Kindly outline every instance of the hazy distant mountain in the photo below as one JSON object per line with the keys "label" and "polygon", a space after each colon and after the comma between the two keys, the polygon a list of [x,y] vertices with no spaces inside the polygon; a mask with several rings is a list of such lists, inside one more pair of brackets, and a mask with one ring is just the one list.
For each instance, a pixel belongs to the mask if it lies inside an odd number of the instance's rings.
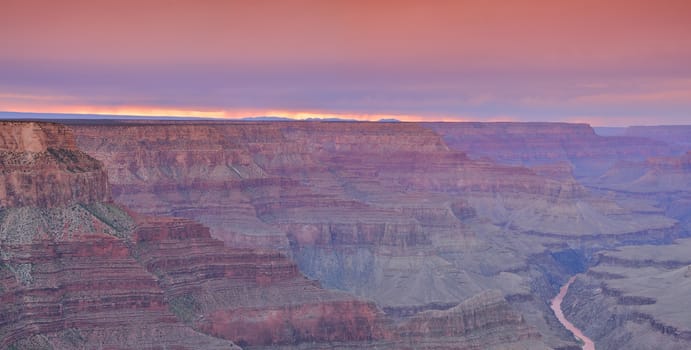
{"label": "hazy distant mountain", "polygon": [[289,118],[285,117],[273,116],[255,116],[251,117],[247,117],[239,119],[245,121],[293,121],[294,119]]}
{"label": "hazy distant mountain", "polygon": [[[140,116],[118,115],[88,114],[50,113],[7,112],[0,111],[0,120],[35,120],[39,121],[52,120],[137,120],[184,121],[199,121],[206,120],[217,121],[223,118],[194,117],[174,116]],[[297,121],[302,120],[287,117],[275,116],[253,116],[236,119],[238,121]],[[303,120],[308,121],[346,122],[355,122],[360,120],[355,119],[339,118],[327,118],[312,117]],[[381,119],[377,122],[400,122],[395,119]],[[235,120],[229,118],[223,120]]]}
{"label": "hazy distant mountain", "polygon": [[594,128],[596,134],[602,136],[619,136],[624,135],[626,131],[626,127],[593,127],[593,130]]}
{"label": "hazy distant mountain", "polygon": [[87,120],[156,120],[167,121],[178,120],[182,121],[191,120],[217,120],[217,118],[193,117],[156,116],[139,116],[117,115],[89,114],[50,113],[11,112],[0,111],[0,120],[64,120],[68,119]]}

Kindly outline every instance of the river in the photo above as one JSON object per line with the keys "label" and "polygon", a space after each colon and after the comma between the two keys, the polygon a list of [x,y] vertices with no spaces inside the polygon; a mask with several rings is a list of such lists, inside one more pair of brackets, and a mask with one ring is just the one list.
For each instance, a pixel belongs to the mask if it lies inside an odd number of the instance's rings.
{"label": "river", "polygon": [[583,342],[582,350],[595,350],[595,346],[593,341],[582,333],[582,331],[575,326],[569,321],[565,317],[561,308],[562,301],[568,290],[568,289],[573,282],[577,276],[574,276],[569,279],[567,283],[561,287],[559,294],[551,301],[551,308],[554,312],[560,322],[566,328],[573,333],[576,338]]}

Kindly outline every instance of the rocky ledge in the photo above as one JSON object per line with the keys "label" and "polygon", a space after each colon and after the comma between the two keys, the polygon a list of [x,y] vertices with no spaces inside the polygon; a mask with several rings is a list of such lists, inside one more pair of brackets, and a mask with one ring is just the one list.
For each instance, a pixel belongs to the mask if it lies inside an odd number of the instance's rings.
{"label": "rocky ledge", "polygon": [[77,203],[108,202],[110,198],[106,173],[100,162],[77,149],[70,129],[62,125],[45,123],[21,122],[0,122],[0,208],[24,206],[49,207],[67,205]]}

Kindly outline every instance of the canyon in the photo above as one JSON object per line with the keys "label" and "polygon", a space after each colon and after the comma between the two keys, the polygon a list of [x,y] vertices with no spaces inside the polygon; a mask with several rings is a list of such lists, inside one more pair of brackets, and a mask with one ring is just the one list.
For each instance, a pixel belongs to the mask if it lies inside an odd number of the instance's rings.
{"label": "canyon", "polygon": [[573,275],[578,274],[561,301],[564,316],[595,342],[598,349],[643,348],[651,343],[662,349],[689,348],[689,315],[674,308],[691,291],[688,235],[691,227],[691,170],[688,145],[691,128],[633,128],[618,136],[600,136],[586,124],[544,123],[444,123],[160,121],[60,120],[60,124],[32,122],[0,122],[0,224],[2,320],[0,330],[2,348],[154,348],[168,344],[182,348],[419,349],[580,349],[580,345],[552,311],[549,302]]}

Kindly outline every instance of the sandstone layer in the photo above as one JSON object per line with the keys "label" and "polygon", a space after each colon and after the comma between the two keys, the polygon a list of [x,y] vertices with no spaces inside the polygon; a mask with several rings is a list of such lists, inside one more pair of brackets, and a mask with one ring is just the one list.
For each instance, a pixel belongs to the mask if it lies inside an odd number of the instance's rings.
{"label": "sandstone layer", "polygon": [[139,218],[132,236],[135,254],[148,271],[156,275],[176,315],[194,328],[217,337],[233,340],[240,345],[261,346],[295,345],[302,343],[370,341],[387,337],[383,315],[373,303],[356,299],[348,294],[324,290],[318,284],[303,277],[294,264],[278,252],[227,248],[222,242],[211,237],[208,228],[185,219]]}
{"label": "sandstone layer", "polygon": [[77,149],[70,129],[62,125],[45,123],[0,122],[0,207],[35,206],[43,207],[69,205],[78,202],[98,202],[109,201],[110,195],[106,174],[100,162]]}
{"label": "sandstone layer", "polygon": [[169,309],[157,279],[143,268],[132,255],[126,242],[121,239],[129,230],[133,221],[122,209],[109,202],[105,172],[99,162],[76,149],[68,128],[54,124],[32,123],[1,123],[3,151],[0,156],[4,184],[12,183],[12,179],[20,178],[26,186],[15,187],[14,191],[4,193],[0,217],[0,347],[12,349],[158,349],[167,347],[185,349],[235,349],[235,344],[196,332],[179,321]]}

